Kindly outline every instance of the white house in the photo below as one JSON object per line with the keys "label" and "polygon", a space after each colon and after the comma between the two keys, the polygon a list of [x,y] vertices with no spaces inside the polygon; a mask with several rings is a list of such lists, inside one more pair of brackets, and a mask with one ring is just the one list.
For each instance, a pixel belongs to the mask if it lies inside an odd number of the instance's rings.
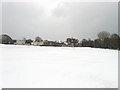
{"label": "white house", "polygon": [[17,40],[15,44],[18,45],[25,45],[25,40]]}
{"label": "white house", "polygon": [[38,41],[34,41],[30,44],[36,46],[38,46],[43,45],[43,41],[39,42]]}

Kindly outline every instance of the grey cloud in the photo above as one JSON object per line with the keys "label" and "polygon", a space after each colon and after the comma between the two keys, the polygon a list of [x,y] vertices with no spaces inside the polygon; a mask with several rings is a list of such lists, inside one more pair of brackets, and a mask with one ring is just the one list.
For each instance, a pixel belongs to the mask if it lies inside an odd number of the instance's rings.
{"label": "grey cloud", "polygon": [[92,3],[86,2],[88,3],[77,2],[73,3],[67,2],[62,2],[58,4],[57,8],[51,10],[51,16],[49,16],[45,13],[46,9],[40,5],[39,8],[34,5],[36,4],[28,3],[3,3],[3,13],[2,11],[3,19],[3,32],[6,33],[10,34],[13,38],[21,39],[23,37],[30,38],[34,39],[36,36],[40,36],[44,39],[60,40],[64,40],[68,37],[75,37],[79,39],[88,38],[93,38],[91,39],[97,38],[97,33],[104,30],[107,31],[109,31],[111,33],[117,33],[117,25],[118,15],[117,11],[118,7],[117,8],[117,3],[104,3],[106,2],[100,3]]}
{"label": "grey cloud", "polygon": [[[105,31],[104,30],[112,33],[116,32],[117,34],[117,21],[118,17],[117,10],[117,3],[108,3],[102,2],[104,3],[64,3],[62,9],[61,7],[62,13],[63,13],[67,12],[65,17],[63,15],[61,16],[65,18],[66,19],[67,17],[67,20],[66,20],[68,24],[66,25],[70,26],[69,30],[72,31],[73,31],[73,36],[77,36],[79,38],[84,38],[82,37],[87,38],[93,38],[97,37],[97,33],[101,31]],[[58,13],[58,15],[62,15],[60,14]],[[59,7],[58,9],[60,9]]]}

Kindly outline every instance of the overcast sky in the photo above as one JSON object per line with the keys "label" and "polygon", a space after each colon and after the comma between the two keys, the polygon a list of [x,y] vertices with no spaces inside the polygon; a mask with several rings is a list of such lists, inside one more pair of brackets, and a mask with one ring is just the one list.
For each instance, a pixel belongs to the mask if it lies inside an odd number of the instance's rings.
{"label": "overcast sky", "polygon": [[118,33],[118,3],[116,2],[76,2],[60,1],[56,0],[50,1],[50,0],[46,2],[46,0],[45,1],[37,2],[3,2],[2,5],[2,33],[5,33],[9,35],[14,39],[21,39],[24,37],[28,39],[29,38],[33,39],[37,36],[39,36],[43,39],[52,40],[64,40],[69,37],[74,37],[79,39],[80,40],[84,39],[83,38],[87,39],[89,38],[93,39],[97,38],[97,34],[102,31],[107,31],[111,33]]}

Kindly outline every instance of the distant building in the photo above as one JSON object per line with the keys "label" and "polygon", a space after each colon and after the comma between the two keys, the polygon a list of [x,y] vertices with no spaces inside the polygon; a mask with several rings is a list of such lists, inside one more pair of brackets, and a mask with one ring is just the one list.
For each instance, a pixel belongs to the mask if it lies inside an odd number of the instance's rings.
{"label": "distant building", "polygon": [[38,46],[42,46],[44,44],[42,38],[38,36],[35,38],[35,41],[31,42],[31,45]]}
{"label": "distant building", "polygon": [[76,47],[78,46],[79,40],[75,38],[67,38],[66,42],[67,44],[67,46]]}
{"label": "distant building", "polygon": [[26,41],[24,40],[18,40],[13,44],[18,45],[25,45]]}
{"label": "distant building", "polygon": [[52,41],[44,40],[44,46],[65,46],[65,43],[64,42],[56,41]]}
{"label": "distant building", "polygon": [[35,46],[39,46],[43,45],[43,41],[39,42],[38,41],[34,41],[30,44]]}

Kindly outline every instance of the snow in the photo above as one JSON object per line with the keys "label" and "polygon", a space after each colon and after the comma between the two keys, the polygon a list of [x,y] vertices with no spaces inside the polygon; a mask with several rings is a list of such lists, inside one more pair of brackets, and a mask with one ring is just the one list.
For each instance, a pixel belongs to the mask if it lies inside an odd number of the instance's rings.
{"label": "snow", "polygon": [[1,79],[0,84],[2,88],[118,88],[118,50],[100,49],[93,48],[87,47],[75,47],[77,48],[69,47],[48,47],[32,46],[12,45],[0,45],[0,57],[1,61],[0,66],[1,66],[0,75]]}

